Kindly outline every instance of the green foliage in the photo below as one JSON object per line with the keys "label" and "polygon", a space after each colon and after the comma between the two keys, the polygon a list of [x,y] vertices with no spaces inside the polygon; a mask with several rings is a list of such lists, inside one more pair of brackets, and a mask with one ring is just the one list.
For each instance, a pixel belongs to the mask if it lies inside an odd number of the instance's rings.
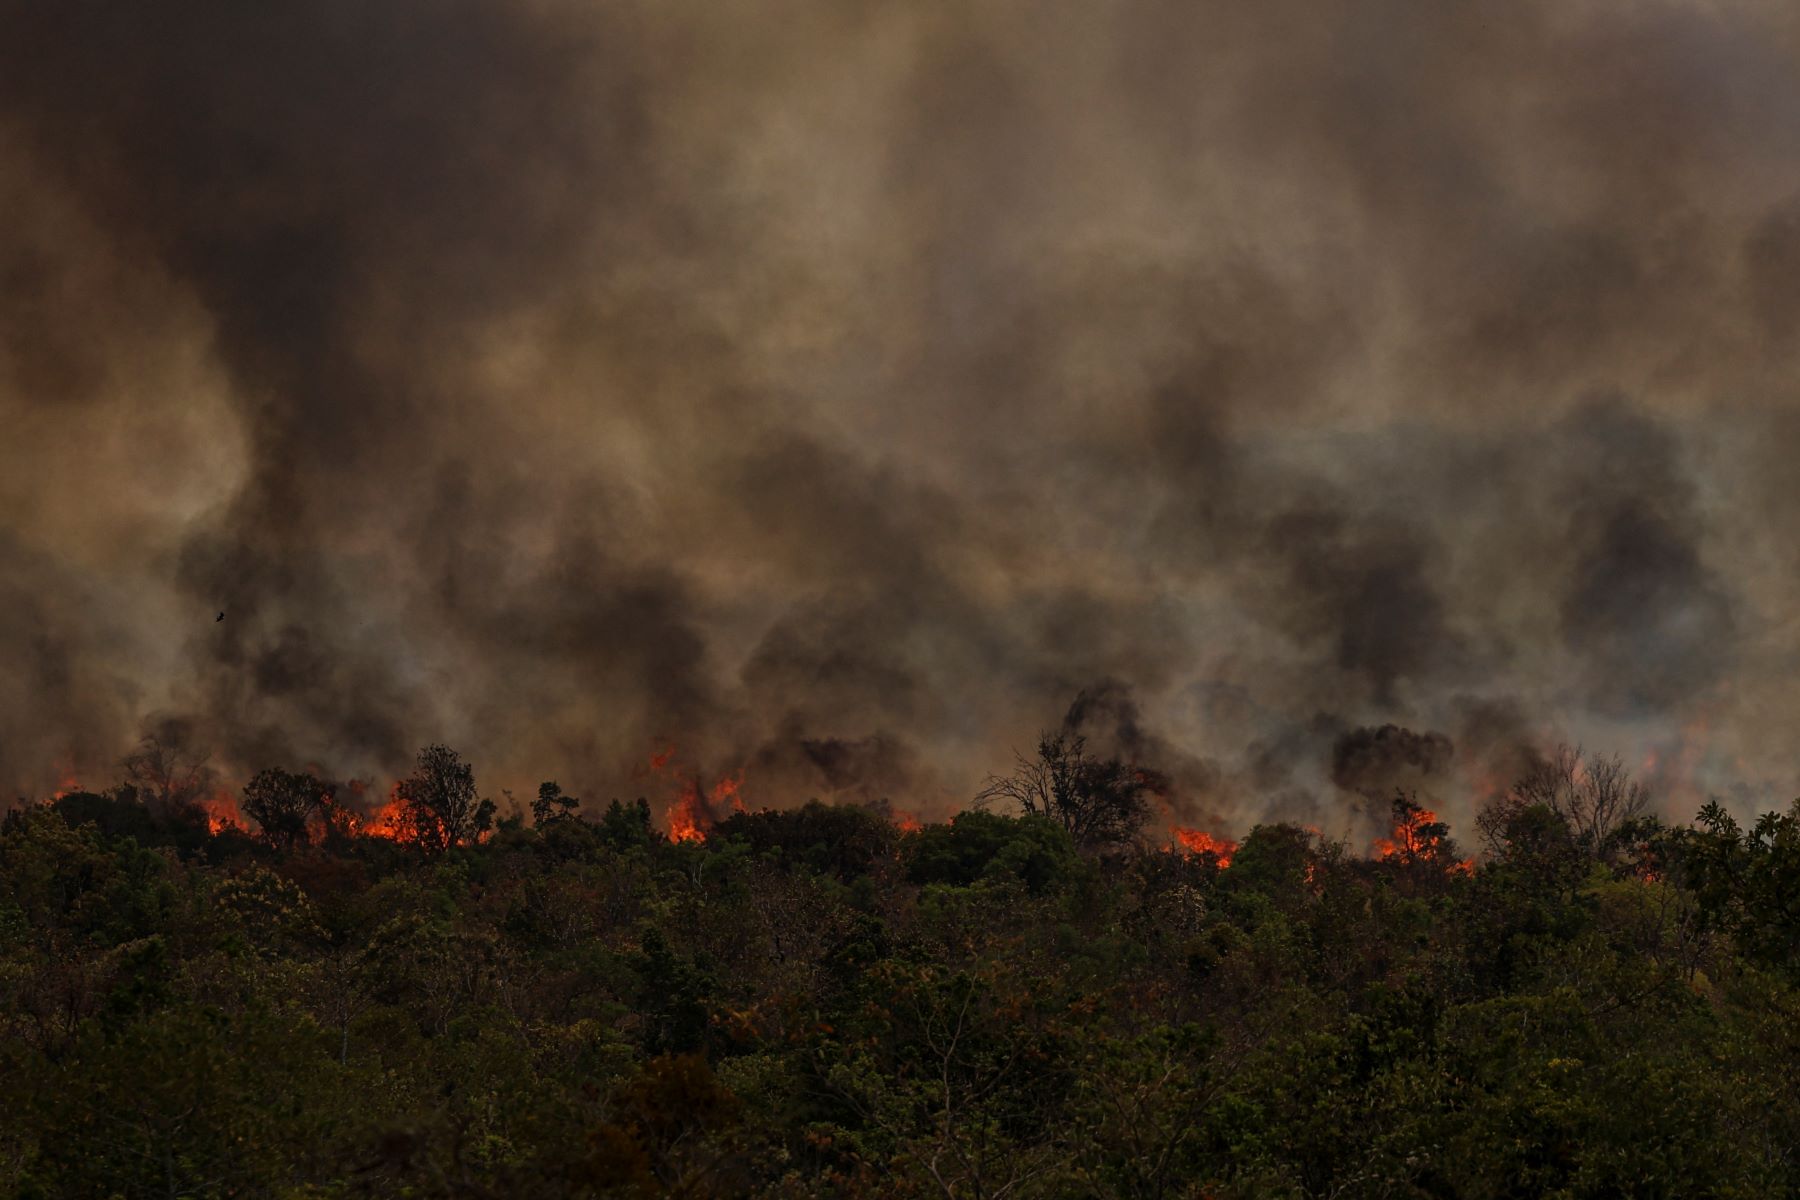
{"label": "green foliage", "polygon": [[706,971],[671,950],[661,933],[652,928],[643,935],[641,951],[629,960],[641,979],[634,1005],[642,1020],[642,1042],[648,1054],[687,1053],[701,1048],[709,1021],[708,1000],[715,988]]}
{"label": "green foliage", "polygon": [[1713,807],[1689,830],[1622,823],[1597,856],[1550,805],[1514,805],[1492,827],[1493,858],[1465,874],[1438,823],[1416,816],[1389,858],[1364,861],[1296,826],[1266,825],[1247,834],[1229,864],[1148,847],[1086,858],[1056,820],[976,811],[902,835],[873,810],[819,806],[727,818],[705,843],[672,843],[653,830],[647,805],[617,803],[590,817],[549,788],[534,826],[429,845],[340,836],[315,844],[180,837],[100,796],[12,812],[0,827],[0,1062],[10,1120],[0,1124],[0,1195],[43,1197],[661,1196],[1252,1197],[1776,1196],[1800,1193],[1800,1114],[1783,1102],[1800,1078],[1800,979],[1795,978],[1800,810],[1766,816],[1746,829]]}
{"label": "green foliage", "polygon": [[910,839],[904,855],[908,880],[917,884],[941,883],[965,887],[984,879],[1013,878],[1023,882],[1032,893],[1042,893],[1062,885],[1081,868],[1072,838],[1059,825],[1042,816],[1009,817],[980,810],[963,812],[947,824],[927,826]]}
{"label": "green foliage", "polygon": [[1796,799],[1786,812],[1765,812],[1746,833],[1716,802],[1707,804],[1699,814],[1696,829],[1671,831],[1651,851],[1691,889],[1708,924],[1730,932],[1743,952],[1760,963],[1800,979],[1800,799]]}
{"label": "green foliage", "polygon": [[640,796],[634,805],[626,806],[616,799],[610,802],[599,824],[599,837],[614,850],[623,851],[636,847],[649,847],[660,839],[653,826],[648,801]]}
{"label": "green foliage", "polygon": [[891,856],[897,836],[892,824],[880,813],[855,806],[828,806],[814,800],[797,809],[734,813],[714,828],[716,838],[742,840],[759,854],[777,853],[784,862],[800,865],[816,873],[829,873],[847,881],[869,873],[877,863]]}

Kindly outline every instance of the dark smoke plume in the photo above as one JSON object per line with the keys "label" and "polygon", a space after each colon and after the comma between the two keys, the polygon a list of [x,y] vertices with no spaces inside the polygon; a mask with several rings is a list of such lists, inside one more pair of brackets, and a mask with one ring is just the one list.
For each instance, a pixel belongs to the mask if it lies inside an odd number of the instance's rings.
{"label": "dark smoke plume", "polygon": [[1443,804],[1456,749],[1450,737],[1436,732],[1420,733],[1391,724],[1353,729],[1339,736],[1331,749],[1330,777],[1335,786],[1364,800],[1367,812],[1380,823],[1388,817],[1392,800],[1400,793],[1429,807]]}
{"label": "dark smoke plume", "polygon": [[1173,778],[1185,819],[1353,821],[1367,754],[1332,751],[1370,729],[1446,730],[1459,753],[1429,773],[1453,820],[1529,747],[1579,742],[1648,765],[1671,807],[1716,789],[1750,809],[1792,794],[1800,599],[1800,342],[1800,16],[1776,0],[1474,6],[1398,0],[1335,8],[1291,0],[882,6],[821,0],[591,4],[562,0],[142,4],[0,1],[0,781],[12,794],[105,783],[152,722],[187,721],[231,780],[268,766],[391,780],[426,742],[456,745],[492,792],[554,777],[588,798],[631,793],[660,745],[709,776],[740,770],[752,804],[830,796],[940,811],[1062,719]]}

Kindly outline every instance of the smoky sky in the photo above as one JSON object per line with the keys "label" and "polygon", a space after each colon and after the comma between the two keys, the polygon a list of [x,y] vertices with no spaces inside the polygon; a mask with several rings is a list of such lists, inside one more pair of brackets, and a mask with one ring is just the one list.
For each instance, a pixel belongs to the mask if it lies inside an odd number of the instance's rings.
{"label": "smoky sky", "polygon": [[1059,722],[1160,761],[1180,814],[1240,828],[1269,815],[1329,822],[1367,806],[1333,752],[1389,725],[1431,747],[1435,795],[1454,817],[1523,746],[1575,740],[1641,767],[1671,813],[1715,789],[1752,808],[1793,795],[1799,627],[1800,16],[1785,2],[1221,4],[1202,0],[884,5],[849,2],[117,3],[0,1],[0,780],[10,795],[107,780],[149,721],[186,720],[228,777],[270,764],[379,779],[431,740],[461,748],[490,792],[552,778],[588,798],[643,789],[648,755],[673,745],[690,771],[743,776],[752,802],[876,798],[941,812]]}

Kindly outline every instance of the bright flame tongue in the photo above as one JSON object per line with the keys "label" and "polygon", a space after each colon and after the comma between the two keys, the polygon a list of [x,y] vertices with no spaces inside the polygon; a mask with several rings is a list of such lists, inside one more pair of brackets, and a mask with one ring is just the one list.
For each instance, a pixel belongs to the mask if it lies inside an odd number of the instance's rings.
{"label": "bright flame tongue", "polygon": [[741,777],[726,777],[717,782],[703,801],[698,779],[687,784],[681,796],[670,806],[668,815],[671,840],[684,842],[700,842],[706,840],[707,832],[722,811],[741,812],[745,809],[739,794]]}
{"label": "bright flame tongue", "polygon": [[1220,869],[1229,867],[1233,856],[1239,847],[1237,842],[1191,828],[1175,827],[1172,831],[1173,837],[1186,849],[1194,854],[1210,853],[1216,856]]}
{"label": "bright flame tongue", "polygon": [[[670,840],[678,842],[704,842],[709,829],[722,813],[745,811],[740,794],[742,770],[735,774],[720,778],[709,790],[705,789],[700,775],[682,778],[679,784],[679,793],[669,806],[667,812]],[[680,769],[675,763],[675,748],[671,746],[652,754],[649,760],[650,769],[657,774],[680,774]]]}
{"label": "bright flame tongue", "polygon": [[705,840],[705,834],[699,825],[699,797],[697,784],[690,784],[684,794],[671,804],[668,813],[670,839],[677,842],[700,842]]}

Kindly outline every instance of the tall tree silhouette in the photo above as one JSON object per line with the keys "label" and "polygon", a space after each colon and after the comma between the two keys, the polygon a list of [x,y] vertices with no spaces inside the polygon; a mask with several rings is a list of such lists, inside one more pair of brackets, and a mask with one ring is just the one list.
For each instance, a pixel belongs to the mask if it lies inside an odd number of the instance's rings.
{"label": "tall tree silhouette", "polygon": [[492,801],[478,797],[472,766],[446,745],[433,744],[419,751],[413,775],[397,784],[395,796],[401,805],[400,822],[404,838],[430,853],[441,853],[455,846],[471,843],[491,827],[495,807]]}

